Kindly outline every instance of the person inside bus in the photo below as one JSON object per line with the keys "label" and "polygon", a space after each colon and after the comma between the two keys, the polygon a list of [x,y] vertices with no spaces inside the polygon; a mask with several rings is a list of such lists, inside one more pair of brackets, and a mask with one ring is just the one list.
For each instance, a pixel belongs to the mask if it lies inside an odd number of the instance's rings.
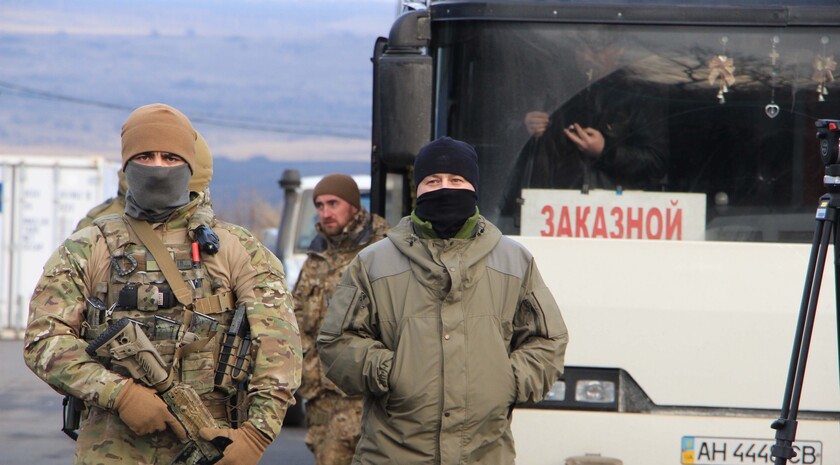
{"label": "person inside bus", "polygon": [[662,190],[668,169],[668,142],[665,118],[660,115],[652,95],[657,95],[657,90],[641,82],[633,82],[633,68],[620,68],[623,48],[613,45],[598,47],[582,42],[575,52],[575,60],[585,82],[583,89],[571,97],[550,115],[544,111],[530,111],[524,116],[529,138],[519,155],[507,201],[518,199],[522,188],[577,189],[587,193],[590,189],[631,190]]}

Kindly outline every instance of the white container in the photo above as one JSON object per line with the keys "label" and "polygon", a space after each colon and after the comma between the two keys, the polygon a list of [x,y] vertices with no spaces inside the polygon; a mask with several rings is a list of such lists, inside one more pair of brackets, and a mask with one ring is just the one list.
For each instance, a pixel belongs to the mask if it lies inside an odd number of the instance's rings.
{"label": "white container", "polygon": [[118,182],[117,175],[118,163],[99,157],[72,157],[0,155],[0,328],[3,336],[18,337],[26,325],[29,301],[46,261],[59,244],[74,231],[77,224],[93,206],[116,194]]}

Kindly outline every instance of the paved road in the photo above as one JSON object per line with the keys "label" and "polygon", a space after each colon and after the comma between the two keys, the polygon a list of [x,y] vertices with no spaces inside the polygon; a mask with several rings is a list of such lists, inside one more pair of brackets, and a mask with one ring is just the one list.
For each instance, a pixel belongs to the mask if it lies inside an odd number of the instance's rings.
{"label": "paved road", "polygon": [[[62,397],[35,376],[24,364],[22,358],[22,340],[0,340],[0,413],[0,465],[66,465],[72,463],[75,443],[61,432],[62,411],[61,402]],[[311,465],[315,462],[303,441],[305,429],[301,427],[284,427],[278,440],[271,445],[260,463],[278,465]]]}

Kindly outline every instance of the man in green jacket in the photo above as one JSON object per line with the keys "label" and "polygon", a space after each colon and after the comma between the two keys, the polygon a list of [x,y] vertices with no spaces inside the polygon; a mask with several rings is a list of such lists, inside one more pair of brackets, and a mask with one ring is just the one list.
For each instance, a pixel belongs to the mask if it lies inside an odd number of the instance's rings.
{"label": "man in green jacket", "polygon": [[362,435],[353,464],[514,464],[515,452],[510,426],[513,406],[542,400],[562,371],[568,333],[558,306],[538,272],[533,256],[521,245],[503,236],[477,209],[478,167],[476,150],[467,143],[444,137],[425,145],[416,156],[414,170],[417,198],[416,209],[387,234],[387,238],[363,250],[351,263],[336,290],[319,334],[318,345],[326,376],[349,395],[364,395]]}

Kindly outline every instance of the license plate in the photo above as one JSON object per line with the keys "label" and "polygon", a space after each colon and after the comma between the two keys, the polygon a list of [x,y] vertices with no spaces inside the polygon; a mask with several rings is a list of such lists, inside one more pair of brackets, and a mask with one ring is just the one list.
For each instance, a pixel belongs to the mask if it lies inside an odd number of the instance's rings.
{"label": "license plate", "polygon": [[[770,454],[771,448],[777,442],[773,440],[711,437],[686,436],[682,437],[682,455],[681,464],[686,465],[719,465],[770,464],[774,462]],[[792,446],[797,455],[787,462],[796,465],[821,465],[822,451],[822,443],[817,441],[802,441],[796,440]]]}

